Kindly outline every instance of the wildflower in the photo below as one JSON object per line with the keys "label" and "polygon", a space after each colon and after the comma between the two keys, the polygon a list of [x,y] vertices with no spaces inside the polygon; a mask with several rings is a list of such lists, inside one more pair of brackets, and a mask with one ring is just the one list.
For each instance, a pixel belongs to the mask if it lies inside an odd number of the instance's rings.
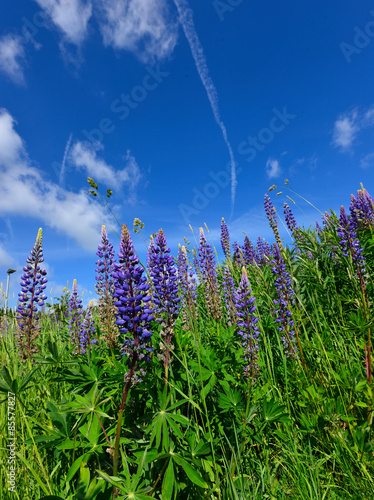
{"label": "wildflower", "polygon": [[292,288],[291,280],[289,274],[286,270],[286,266],[278,248],[274,243],[274,247],[272,263],[272,272],[275,276],[275,286],[278,295],[278,299],[272,301],[279,307],[274,312],[276,316],[275,322],[279,323],[278,332],[283,333],[282,340],[284,348],[287,357],[297,358],[297,353],[295,344],[295,339],[294,322],[292,318],[291,307],[294,303],[294,292]]}
{"label": "wildflower", "polygon": [[235,296],[236,322],[238,329],[238,334],[243,338],[242,345],[244,348],[244,358],[247,364],[244,368],[244,376],[251,378],[253,384],[257,379],[259,371],[258,359],[259,343],[259,339],[260,333],[257,324],[259,319],[254,314],[256,310],[255,301],[255,297],[251,295],[252,291],[250,286],[245,268],[243,266],[241,280]]}
{"label": "wildflower", "polygon": [[288,204],[284,201],[284,212],[286,224],[293,237],[295,236],[295,232],[297,229],[297,224],[295,218],[291,209]]}
{"label": "wildflower", "polygon": [[233,259],[235,267],[239,269],[241,269],[245,264],[245,262],[243,253],[242,249],[239,244],[235,241],[233,244]]}
{"label": "wildflower", "polygon": [[199,255],[199,260],[201,272],[201,279],[204,286],[205,297],[208,311],[214,319],[218,321],[222,317],[222,312],[218,287],[217,274],[213,252],[211,245],[207,243],[204,233],[203,228],[200,228],[200,243],[198,251]]}
{"label": "wildflower", "polygon": [[113,276],[115,288],[114,297],[117,310],[116,323],[119,327],[120,334],[125,338],[121,350],[122,354],[127,357],[127,362],[129,370],[125,377],[126,386],[132,381],[133,385],[140,382],[145,374],[145,370],[142,366],[142,361],[149,361],[149,354],[153,349],[148,346],[151,338],[150,323],[153,318],[152,311],[148,308],[147,303],[152,297],[146,294],[150,286],[146,284],[146,279],[143,275],[144,270],[136,256],[131,237],[127,226],[123,224],[121,234],[120,251],[118,255],[119,263],[113,263],[114,269]]}
{"label": "wildflower", "polygon": [[119,329],[115,323],[115,318],[116,308],[115,310],[113,295],[114,291],[113,266],[115,262],[113,245],[109,241],[105,227],[103,224],[101,234],[101,243],[96,254],[100,258],[96,262],[96,279],[97,283],[95,287],[97,293],[100,297],[98,306],[101,323],[101,328],[104,333],[103,338],[109,348],[113,348],[118,342]]}
{"label": "wildflower", "polygon": [[337,228],[337,233],[340,239],[339,243],[344,257],[351,256],[353,263],[356,267],[358,277],[359,277],[362,281],[366,270],[366,264],[364,256],[362,254],[363,250],[360,246],[360,242],[357,238],[357,233],[353,228],[356,226],[355,221],[349,221],[347,215],[343,206],[341,206],[340,213],[339,224]]}
{"label": "wildflower", "polygon": [[197,301],[196,280],[192,268],[189,263],[187,255],[187,250],[185,246],[179,246],[179,249],[177,262],[178,276],[178,285],[181,298],[182,314],[183,327],[187,330],[189,324],[192,330],[193,326],[193,321],[197,319]]}
{"label": "wildflower", "polygon": [[231,258],[230,251],[230,238],[228,228],[226,223],[225,222],[224,218],[222,218],[221,225],[221,243],[224,254],[227,259]]}
{"label": "wildflower", "polygon": [[82,354],[82,348],[80,339],[81,335],[82,323],[83,310],[82,301],[79,297],[77,289],[77,280],[74,278],[68,306],[68,322],[71,339],[71,343],[73,344],[75,348],[73,352],[75,354]]}
{"label": "wildflower", "polygon": [[256,252],[250,240],[246,234],[244,241],[243,253],[244,257],[245,263],[247,266],[252,265],[256,263]]}
{"label": "wildflower", "polygon": [[228,326],[232,326],[235,322],[236,313],[235,312],[235,284],[233,279],[231,275],[229,267],[227,265],[224,267],[223,274],[222,288],[223,292],[223,300],[224,306],[228,320]]}
{"label": "wildflower", "polygon": [[154,286],[153,301],[157,315],[157,321],[161,324],[162,328],[160,335],[163,340],[160,344],[161,353],[158,354],[158,358],[164,361],[165,371],[165,380],[167,380],[167,371],[171,361],[170,351],[174,348],[171,342],[172,337],[174,333],[174,325],[179,313],[181,299],[178,295],[177,270],[175,266],[173,257],[170,254],[170,249],[167,245],[165,235],[161,228],[156,237],[149,256],[150,270],[150,275]]}
{"label": "wildflower", "polygon": [[86,353],[86,349],[97,343],[97,339],[95,338],[96,332],[94,322],[92,316],[91,309],[93,302],[91,300],[87,307],[86,314],[81,326],[81,333],[80,337],[81,353]]}
{"label": "wildflower", "polygon": [[18,294],[19,298],[19,304],[17,308],[17,321],[18,325],[17,336],[18,337],[17,346],[20,347],[20,354],[23,360],[30,359],[38,350],[35,344],[36,339],[40,331],[40,327],[38,313],[38,307],[43,307],[46,299],[44,292],[47,282],[45,269],[42,269],[39,264],[44,262],[42,244],[42,229],[40,228],[37,235],[36,241],[30,255],[26,260],[27,264],[23,269],[24,273],[21,279],[21,283],[22,291]]}
{"label": "wildflower", "polygon": [[351,195],[350,210],[350,221],[352,230],[363,229],[368,229],[374,225],[374,205],[373,198],[369,194],[366,189],[365,190],[361,184],[362,189],[357,191],[357,199],[353,194]]}
{"label": "wildflower", "polygon": [[265,195],[265,199],[264,204],[266,213],[269,223],[270,226],[273,231],[278,245],[280,249],[283,249],[283,246],[280,237],[278,229],[278,224],[276,216],[276,211],[271,201],[270,197],[266,194]]}

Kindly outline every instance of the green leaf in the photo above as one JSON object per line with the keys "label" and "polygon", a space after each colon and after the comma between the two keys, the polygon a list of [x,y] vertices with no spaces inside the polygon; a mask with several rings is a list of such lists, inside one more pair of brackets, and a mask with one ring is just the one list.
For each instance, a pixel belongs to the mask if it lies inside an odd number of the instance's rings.
{"label": "green leaf", "polygon": [[66,482],[70,482],[78,470],[80,466],[83,461],[88,459],[89,458],[89,454],[87,453],[76,459],[70,468],[66,477]]}
{"label": "green leaf", "polygon": [[181,466],[188,477],[193,483],[200,487],[204,488],[208,488],[207,484],[201,476],[188,462],[178,455],[173,455],[173,458],[176,463]]}
{"label": "green leaf", "polygon": [[48,490],[46,486],[45,485],[45,481],[41,479],[41,478],[37,473],[32,467],[27,459],[23,457],[20,453],[16,452],[16,456],[25,464],[28,469],[32,474],[37,482],[44,493],[48,495]]}
{"label": "green leaf", "polygon": [[169,464],[164,475],[163,481],[162,484],[162,498],[166,500],[172,500],[172,496],[174,485],[175,478],[173,462],[170,458],[169,463]]}

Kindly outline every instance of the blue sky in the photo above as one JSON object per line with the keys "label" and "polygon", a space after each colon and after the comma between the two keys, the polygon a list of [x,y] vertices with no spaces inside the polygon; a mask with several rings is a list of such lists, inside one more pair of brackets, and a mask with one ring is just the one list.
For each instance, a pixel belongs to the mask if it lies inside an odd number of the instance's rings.
{"label": "blue sky", "polygon": [[[323,211],[349,205],[350,195],[358,190],[361,182],[372,193],[374,161],[374,100],[372,91],[374,71],[374,9],[371,2],[319,1],[307,4],[289,0],[283,4],[270,0],[258,4],[244,0],[14,0],[0,7],[0,281],[5,285],[7,268],[18,269],[11,279],[10,302],[14,307],[22,268],[36,238],[38,228],[43,227],[43,247],[49,282],[47,293],[56,297],[75,277],[87,300],[94,296],[94,270],[101,225],[106,224],[109,236],[118,251],[117,225],[99,199],[88,196],[87,176],[95,179],[103,196],[111,188],[110,206],[120,221],[131,227],[136,216],[144,222],[143,238],[148,242],[149,235],[162,228],[175,256],[184,235],[194,244],[189,223],[198,239],[198,228],[206,223],[209,229],[208,239],[215,245],[220,256],[219,229],[222,216],[228,221],[232,240],[243,241],[245,231],[254,243],[258,236],[273,240],[263,207],[264,195],[273,183],[279,188],[270,194],[280,215],[287,194],[297,203],[292,207],[299,223],[309,226],[321,215],[284,186],[284,180],[289,178],[289,187]],[[134,235],[135,247],[144,261],[146,247],[140,235]],[[288,242],[288,235],[281,225],[281,236]]]}

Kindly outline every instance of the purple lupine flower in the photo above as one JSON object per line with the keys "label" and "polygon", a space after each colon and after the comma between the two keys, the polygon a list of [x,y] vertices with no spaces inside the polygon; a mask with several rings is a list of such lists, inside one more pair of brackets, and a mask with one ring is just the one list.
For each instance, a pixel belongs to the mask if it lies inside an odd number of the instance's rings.
{"label": "purple lupine flower", "polygon": [[330,215],[326,210],[325,213],[322,217],[322,220],[324,228],[325,229],[328,231],[334,228],[334,221],[332,215]]}
{"label": "purple lupine flower", "polygon": [[323,229],[320,226],[317,220],[316,223],[316,228],[315,226],[317,234],[320,235],[323,233]]}
{"label": "purple lupine flower", "polygon": [[226,265],[223,270],[222,291],[224,307],[227,316],[227,320],[228,326],[232,326],[235,322],[236,315],[235,308],[235,284],[230,271],[229,267]]}
{"label": "purple lupine flower", "polygon": [[40,327],[38,313],[38,307],[43,307],[46,299],[44,292],[47,282],[45,269],[42,269],[39,264],[44,262],[42,244],[42,229],[40,228],[37,235],[36,241],[30,255],[26,260],[27,264],[23,269],[24,273],[21,279],[21,283],[22,291],[18,294],[19,298],[19,304],[17,308],[17,322],[18,326],[17,335],[17,345],[20,349],[20,354],[23,360],[30,359],[38,350],[35,344],[35,341],[40,331]]}
{"label": "purple lupine flower", "polygon": [[121,349],[122,355],[127,357],[127,363],[130,369],[125,376],[125,383],[140,383],[145,373],[142,362],[149,361],[149,354],[153,349],[148,346],[151,338],[150,323],[154,318],[147,304],[152,297],[146,293],[149,289],[146,277],[143,277],[144,270],[137,257],[129,231],[126,225],[122,225],[119,257],[119,263],[114,263],[113,277],[115,282],[114,303],[117,309],[117,318],[116,322],[124,339],[123,345]]}
{"label": "purple lupine flower", "polygon": [[81,349],[81,353],[86,353],[87,348],[90,348],[92,345],[97,343],[97,339],[95,338],[96,334],[96,330],[94,322],[91,311],[93,300],[88,304],[84,320],[83,320],[81,327],[80,341]]}
{"label": "purple lupine flower", "polygon": [[171,342],[174,331],[174,325],[179,313],[181,297],[178,297],[178,285],[177,270],[174,261],[174,259],[170,253],[170,249],[167,245],[164,232],[161,228],[156,237],[149,256],[149,273],[151,277],[154,288],[153,297],[153,301],[157,315],[157,321],[161,324],[162,328],[160,334],[163,341],[160,344],[160,352],[157,357],[164,362],[165,370],[165,380],[167,380],[167,372],[172,360],[170,352],[174,347]]}
{"label": "purple lupine flower", "polygon": [[295,232],[298,228],[295,218],[291,209],[288,204],[284,201],[284,212],[286,224],[290,232],[293,237],[295,236]]}
{"label": "purple lupine flower", "polygon": [[77,280],[74,278],[68,306],[68,326],[71,338],[71,342],[74,347],[73,354],[82,354],[82,349],[80,339],[82,329],[83,313],[82,299],[79,298],[77,287]]}
{"label": "purple lupine flower", "polygon": [[230,238],[228,228],[226,223],[225,222],[224,218],[222,218],[221,225],[221,244],[224,254],[227,259],[230,259],[231,255],[230,254]]}
{"label": "purple lupine flower", "polygon": [[104,224],[101,231],[101,243],[96,254],[100,258],[96,262],[96,279],[97,283],[95,287],[96,291],[100,298],[98,306],[101,323],[101,328],[104,333],[102,337],[105,340],[108,347],[112,348],[117,344],[117,340],[119,333],[117,325],[115,323],[115,311],[113,295],[115,289],[113,275],[113,266],[115,262],[113,245],[109,241]]}
{"label": "purple lupine flower", "polygon": [[233,246],[233,258],[234,264],[236,268],[240,269],[245,265],[245,261],[243,253],[243,251],[240,245],[235,241],[232,246]]}
{"label": "purple lupine flower", "polygon": [[201,278],[204,289],[205,297],[208,311],[215,320],[219,320],[222,316],[222,312],[218,286],[216,265],[212,247],[207,243],[203,229],[204,228],[200,228],[200,243],[198,251],[199,255],[199,260],[201,272]]}
{"label": "purple lupine flower", "polygon": [[245,268],[243,266],[241,280],[235,296],[236,322],[238,329],[238,334],[243,338],[242,345],[244,348],[244,358],[247,364],[244,368],[244,375],[251,378],[253,384],[256,380],[258,376],[259,370],[258,360],[259,340],[260,333],[257,324],[259,319],[254,314],[256,310],[255,301],[255,297],[251,295],[252,291],[249,282]]}
{"label": "purple lupine flower", "polygon": [[351,229],[353,230],[362,229],[360,228],[368,229],[374,225],[374,203],[373,199],[369,194],[366,189],[365,190],[361,184],[362,189],[357,191],[357,199],[353,194],[351,195],[350,210],[350,217]]}
{"label": "purple lupine flower", "polygon": [[179,249],[177,262],[178,276],[178,285],[181,298],[183,328],[187,330],[189,325],[192,331],[193,325],[197,318],[197,289],[196,280],[191,265],[189,264],[186,247],[179,245]]}
{"label": "purple lupine flower", "polygon": [[295,344],[295,339],[294,322],[292,318],[291,306],[294,305],[294,292],[292,287],[290,275],[286,270],[286,266],[283,258],[276,244],[274,244],[273,258],[271,263],[272,265],[272,272],[275,276],[275,285],[278,295],[278,299],[272,301],[279,307],[274,312],[276,316],[275,322],[279,323],[278,331],[283,333],[282,340],[285,352],[287,357],[297,358],[297,350]]}
{"label": "purple lupine flower", "polygon": [[339,243],[344,257],[351,256],[354,265],[356,266],[357,274],[363,286],[364,286],[364,277],[366,270],[366,264],[364,256],[362,254],[363,250],[357,237],[357,233],[353,228],[356,226],[355,221],[350,222],[343,206],[341,206],[340,213],[339,224],[337,228],[337,233],[340,239]]}
{"label": "purple lupine flower", "polygon": [[247,266],[252,265],[256,263],[256,252],[250,240],[246,234],[244,241],[243,252],[245,262]]}
{"label": "purple lupine flower", "polygon": [[265,210],[269,223],[270,226],[273,231],[275,238],[280,249],[283,249],[283,246],[280,237],[278,229],[278,225],[276,211],[269,196],[265,193],[264,202]]}
{"label": "purple lupine flower", "polygon": [[256,252],[258,260],[259,261],[258,264],[262,264],[263,263],[266,249],[265,248],[265,241],[258,237],[256,246],[257,252]]}

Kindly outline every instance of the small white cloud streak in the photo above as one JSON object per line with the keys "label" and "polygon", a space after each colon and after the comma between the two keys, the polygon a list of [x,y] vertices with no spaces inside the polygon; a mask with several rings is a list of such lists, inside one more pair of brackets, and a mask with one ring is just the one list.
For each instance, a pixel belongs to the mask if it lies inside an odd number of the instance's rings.
{"label": "small white cloud streak", "polygon": [[266,164],[266,172],[267,174],[269,179],[273,179],[279,177],[281,173],[280,162],[276,159],[269,158]]}
{"label": "small white cloud streak", "polygon": [[188,0],[173,0],[178,10],[180,22],[182,26],[193,56],[198,73],[208,96],[215,120],[222,132],[224,140],[229,152],[231,168],[231,216],[232,216],[235,202],[236,186],[237,185],[235,161],[233,151],[227,135],[227,131],[225,126],[221,119],[218,104],[218,95],[214,84],[211,78],[202,46],[196,32],[193,20],[193,13],[187,1]]}
{"label": "small white cloud streak", "polygon": [[341,150],[345,150],[349,149],[352,145],[355,138],[359,130],[359,127],[357,122],[358,116],[357,110],[355,110],[350,113],[345,115],[342,115],[335,121],[333,135],[333,143],[335,147],[341,148]]}
{"label": "small white cloud streak", "polygon": [[374,166],[374,153],[370,153],[360,160],[360,167],[366,169]]}
{"label": "small white cloud streak", "polygon": [[9,34],[10,35],[3,36],[0,40],[0,71],[4,73],[15,83],[21,85],[25,84],[23,69],[23,64],[25,60],[25,52],[23,43],[21,38],[17,36]]}
{"label": "small white cloud streak", "polygon": [[59,183],[60,185],[63,183],[65,174],[65,167],[67,156],[68,153],[70,148],[72,137],[72,133],[71,133],[68,139],[67,143],[65,147],[62,163],[61,168],[59,179]]}

